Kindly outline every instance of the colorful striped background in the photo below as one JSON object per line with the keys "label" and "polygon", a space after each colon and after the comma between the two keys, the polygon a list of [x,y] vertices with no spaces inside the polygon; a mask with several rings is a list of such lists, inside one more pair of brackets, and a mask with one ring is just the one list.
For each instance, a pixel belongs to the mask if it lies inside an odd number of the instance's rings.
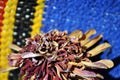
{"label": "colorful striped background", "polygon": [[[45,0],[0,0],[0,68],[9,66],[8,65],[7,56],[12,51],[9,49],[9,45],[13,43],[18,45],[19,46],[24,46],[25,38],[29,37],[33,37],[35,34],[39,34],[41,32],[39,31],[46,32],[47,32],[53,29],[57,29],[61,31],[66,30],[67,30],[69,34],[71,32],[75,30],[80,29],[84,32],[88,30],[93,28],[97,30],[97,35],[101,33],[102,33],[104,37],[103,38],[101,42],[109,42],[112,46],[112,48],[107,50],[101,55],[100,54],[100,58],[111,59],[115,62],[115,67],[107,71],[100,72],[105,75],[105,80],[120,80],[120,36],[119,38],[120,32],[120,0]],[[0,79],[3,80],[8,80],[8,78],[11,80],[17,80],[19,70],[14,70],[16,71],[12,71],[9,73],[0,73]]]}

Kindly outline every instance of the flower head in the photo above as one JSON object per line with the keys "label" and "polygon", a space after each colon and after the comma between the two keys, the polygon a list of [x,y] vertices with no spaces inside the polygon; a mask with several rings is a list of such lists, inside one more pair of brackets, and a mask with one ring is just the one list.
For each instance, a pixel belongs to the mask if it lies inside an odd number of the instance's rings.
{"label": "flower head", "polygon": [[20,48],[14,45],[11,46],[11,48],[17,50],[18,52],[18,54],[10,54],[9,57],[9,61],[11,66],[17,67],[21,67],[20,74],[20,75],[24,77],[21,79],[25,80],[29,80],[27,79],[34,80],[77,80],[88,80],[103,79],[103,76],[100,74],[92,71],[92,69],[107,69],[113,67],[113,62],[110,60],[101,60],[94,62],[89,59],[91,57],[93,57],[104,51],[105,49],[110,47],[110,44],[106,43],[101,44],[94,48],[90,50],[89,49],[102,38],[102,35],[98,35],[98,36],[92,39],[88,38],[92,35],[96,33],[96,31],[92,29],[92,30],[87,31],[84,35],[81,30],[77,30],[68,35],[66,31],[61,32],[57,30],[54,30],[47,33],[44,33],[37,35],[33,38],[28,38],[26,41],[26,45],[22,48]]}

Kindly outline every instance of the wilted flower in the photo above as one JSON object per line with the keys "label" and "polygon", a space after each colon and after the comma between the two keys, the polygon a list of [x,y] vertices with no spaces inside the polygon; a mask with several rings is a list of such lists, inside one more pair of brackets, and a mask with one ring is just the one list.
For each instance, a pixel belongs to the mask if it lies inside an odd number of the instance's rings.
{"label": "wilted flower", "polygon": [[11,69],[15,69],[16,67],[20,67],[20,75],[22,76],[22,80],[73,80],[94,80],[103,79],[103,76],[100,74],[91,70],[96,69],[107,69],[113,67],[114,63],[110,60],[101,60],[94,62],[89,59],[91,57],[93,57],[104,51],[105,49],[110,47],[110,44],[106,43],[101,44],[94,48],[90,50],[89,49],[102,38],[102,35],[98,35],[98,36],[92,39],[90,39],[90,36],[96,33],[96,31],[92,29],[83,34],[82,31],[78,30],[75,31],[69,35],[68,35],[66,31],[62,32],[58,31],[59,30],[54,30],[47,33],[43,33],[39,35],[37,35],[33,38],[30,38],[26,40],[26,45],[22,48],[19,47],[15,45],[11,45],[10,47],[18,52],[17,54],[13,53],[8,56],[9,61],[11,66],[15,67]]}

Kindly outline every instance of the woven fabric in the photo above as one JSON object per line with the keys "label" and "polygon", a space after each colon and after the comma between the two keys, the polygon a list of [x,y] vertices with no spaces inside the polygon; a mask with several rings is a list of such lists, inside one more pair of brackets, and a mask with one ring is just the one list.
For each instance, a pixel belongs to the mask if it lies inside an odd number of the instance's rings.
{"label": "woven fabric", "polygon": [[43,27],[40,29],[44,32],[47,32],[51,30],[56,29],[63,31],[63,30],[67,30],[68,32],[69,33],[75,30],[79,29],[83,31],[84,32],[90,29],[96,29],[97,33],[96,35],[101,34],[103,34],[103,38],[101,42],[109,42],[112,46],[113,47],[107,50],[101,55],[100,54],[100,58],[107,59],[111,59],[114,61],[115,65],[111,70],[106,71],[102,71],[102,74],[104,74],[106,80],[120,80],[120,44],[119,46],[120,40],[120,36],[119,38],[120,32],[120,0],[46,0],[45,5],[46,5],[44,10],[45,12],[43,16]]}
{"label": "woven fabric", "polygon": [[[13,1],[9,0],[6,2],[6,0],[2,0],[4,1],[0,1],[0,3],[4,3],[2,4],[0,4],[0,8],[2,9],[4,7],[3,11],[1,10],[3,12],[1,13],[0,11],[0,15],[3,15],[3,19],[0,20],[2,23],[1,27],[0,25],[2,31],[1,31],[0,35],[1,33],[0,40],[0,68],[4,68],[10,66],[8,64],[8,60],[6,60],[6,59],[9,54],[10,52],[11,54],[11,51],[8,46],[12,44],[13,39],[12,34],[13,36],[14,22],[15,21],[14,17],[16,13],[16,9],[18,1],[19,0],[11,0]],[[6,73],[0,73],[0,79],[4,80],[8,80],[8,76],[9,72],[4,72]]]}

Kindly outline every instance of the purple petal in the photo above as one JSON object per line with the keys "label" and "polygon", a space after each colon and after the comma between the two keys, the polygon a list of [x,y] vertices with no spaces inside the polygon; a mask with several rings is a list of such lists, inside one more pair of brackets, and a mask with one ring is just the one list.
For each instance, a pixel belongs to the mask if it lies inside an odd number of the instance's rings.
{"label": "purple petal", "polygon": [[78,69],[79,68],[75,68],[73,72],[75,74],[82,77],[96,77],[96,73],[90,71]]}
{"label": "purple petal", "polygon": [[108,67],[104,64],[101,62],[95,62],[93,63],[101,68],[107,69]]}

